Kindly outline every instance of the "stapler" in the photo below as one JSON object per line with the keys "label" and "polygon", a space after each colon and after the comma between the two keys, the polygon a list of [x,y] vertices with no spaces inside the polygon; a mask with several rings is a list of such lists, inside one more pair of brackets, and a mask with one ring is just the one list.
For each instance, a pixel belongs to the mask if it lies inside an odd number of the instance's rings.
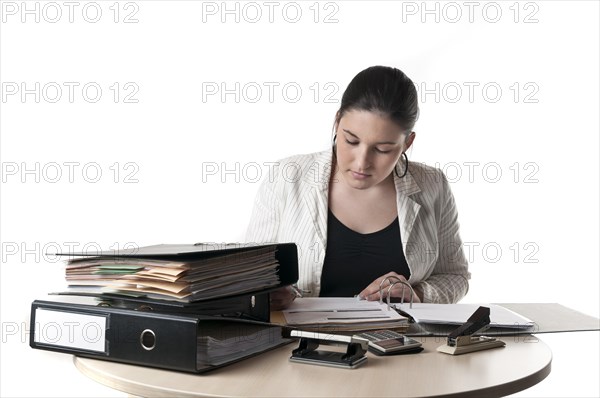
{"label": "stapler", "polygon": [[[337,335],[321,333],[293,330],[290,337],[300,337],[300,342],[298,347],[292,351],[291,361],[313,364],[345,368],[356,368],[368,360],[366,354],[368,347],[368,340],[357,338],[353,336]],[[346,352],[341,352],[318,350],[320,344],[346,346]]]}
{"label": "stapler", "polygon": [[472,335],[474,334],[483,331],[489,328],[490,320],[490,308],[481,306],[470,316],[466,323],[462,325],[450,333],[447,338],[447,344],[438,347],[436,351],[452,355],[458,355],[471,352],[505,346],[504,342],[494,338],[482,336],[477,337]]}

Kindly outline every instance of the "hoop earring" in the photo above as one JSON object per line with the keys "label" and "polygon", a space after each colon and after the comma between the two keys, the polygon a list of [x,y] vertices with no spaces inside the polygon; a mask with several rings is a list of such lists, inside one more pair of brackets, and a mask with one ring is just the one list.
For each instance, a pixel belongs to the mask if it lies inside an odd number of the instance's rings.
{"label": "hoop earring", "polygon": [[408,171],[408,160],[407,156],[405,152],[404,153],[403,151],[402,156],[404,156],[405,162],[404,160],[405,165],[404,172],[401,176],[398,174],[397,169],[395,166],[394,171],[399,179],[405,177]]}
{"label": "hoop earring", "polygon": [[336,153],[336,144],[337,134],[334,134],[334,136],[332,142],[332,150],[334,157]]}

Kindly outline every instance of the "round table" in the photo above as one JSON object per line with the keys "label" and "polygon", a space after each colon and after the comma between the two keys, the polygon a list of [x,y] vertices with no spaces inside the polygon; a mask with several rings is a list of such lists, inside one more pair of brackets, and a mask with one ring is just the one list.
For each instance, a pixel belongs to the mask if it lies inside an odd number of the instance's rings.
{"label": "round table", "polygon": [[[500,338],[507,343],[505,347],[455,356],[437,352],[436,348],[445,342],[445,338],[435,337],[419,338],[425,350],[417,354],[386,356],[377,356],[369,353],[367,363],[355,369],[343,369],[298,363],[289,361],[291,350],[298,345],[293,343],[231,365],[202,374],[185,373],[79,357],[74,357],[75,366],[84,374],[94,380],[115,389],[134,395],[147,397],[166,396],[239,396],[288,397],[301,396],[320,397],[345,396],[411,397],[418,396],[504,396],[526,389],[541,381],[550,373],[552,354],[548,346],[534,336],[527,335]],[[327,345],[321,349],[332,350]]]}

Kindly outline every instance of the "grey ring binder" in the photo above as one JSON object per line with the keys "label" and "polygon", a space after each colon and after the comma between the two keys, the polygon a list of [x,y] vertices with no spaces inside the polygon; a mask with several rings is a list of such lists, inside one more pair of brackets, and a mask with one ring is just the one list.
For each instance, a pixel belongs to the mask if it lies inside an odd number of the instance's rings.
{"label": "grey ring binder", "polygon": [[380,297],[380,304],[383,304],[383,283],[391,279],[395,279],[396,281],[390,283],[388,290],[387,299],[387,305],[388,311],[390,308],[390,298],[391,290],[395,284],[399,283],[403,285],[402,289],[402,293],[401,304],[404,304],[404,290],[407,285],[411,292],[410,299],[410,308],[412,308],[414,295],[414,291],[411,285],[406,282],[401,280],[397,277],[393,276],[389,276],[380,282],[380,287],[379,291]]}

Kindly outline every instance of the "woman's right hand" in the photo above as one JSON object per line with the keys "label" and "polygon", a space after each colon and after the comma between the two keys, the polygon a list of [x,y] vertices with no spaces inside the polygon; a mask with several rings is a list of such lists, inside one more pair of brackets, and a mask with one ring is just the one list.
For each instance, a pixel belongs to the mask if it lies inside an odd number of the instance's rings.
{"label": "woman's right hand", "polygon": [[282,310],[286,308],[295,300],[296,296],[293,290],[290,286],[284,286],[270,293],[270,309],[273,311]]}

